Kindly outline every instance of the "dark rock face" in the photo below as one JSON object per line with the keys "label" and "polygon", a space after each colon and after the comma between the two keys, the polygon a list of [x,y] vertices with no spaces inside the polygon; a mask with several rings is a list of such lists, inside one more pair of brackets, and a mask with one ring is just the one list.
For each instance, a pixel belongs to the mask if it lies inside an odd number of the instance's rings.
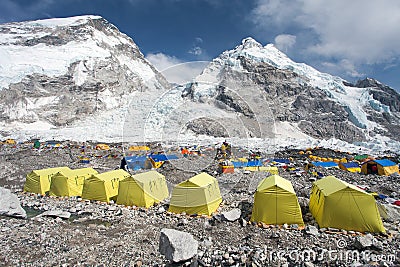
{"label": "dark rock face", "polygon": [[375,80],[370,78],[366,78],[366,79],[358,81],[355,86],[357,87],[364,88],[370,88],[370,92],[375,100],[377,100],[383,104],[389,106],[391,111],[394,112],[400,112],[400,94],[398,93],[393,89],[388,86],[382,84]]}
{"label": "dark rock face", "polygon": [[377,110],[371,103],[371,107],[365,107],[364,109],[368,115],[368,119],[373,122],[375,122],[383,128],[379,129],[375,129],[372,134],[378,134],[387,136],[396,141],[400,141],[400,94],[390,87],[370,78],[366,78],[366,79],[358,81],[354,86],[361,88],[368,88],[368,91],[372,98],[380,103],[389,107],[389,110],[383,111]]}
{"label": "dark rock face", "polygon": [[[289,70],[282,70],[263,62],[256,62],[244,57],[239,57],[240,62],[245,71],[243,72],[235,71],[226,66],[220,76],[223,78],[217,91],[216,101],[220,101],[230,107],[235,111],[240,113],[249,118],[254,118],[254,114],[267,113],[272,115],[275,121],[298,123],[299,128],[305,133],[316,138],[331,138],[333,137],[351,142],[365,140],[365,137],[361,129],[349,122],[349,115],[345,108],[338,103],[328,97],[325,92],[306,84],[307,78],[301,76]],[[249,105],[239,97],[234,97],[236,93],[240,92],[239,95],[245,95],[244,90],[249,90],[250,87],[260,87],[259,98],[263,105]],[[233,90],[224,90],[224,88],[229,88]]]}
{"label": "dark rock face", "polygon": [[228,137],[228,133],[220,122],[207,118],[199,118],[192,121],[190,121],[186,124],[186,128],[192,131],[197,134],[212,136],[219,137]]}

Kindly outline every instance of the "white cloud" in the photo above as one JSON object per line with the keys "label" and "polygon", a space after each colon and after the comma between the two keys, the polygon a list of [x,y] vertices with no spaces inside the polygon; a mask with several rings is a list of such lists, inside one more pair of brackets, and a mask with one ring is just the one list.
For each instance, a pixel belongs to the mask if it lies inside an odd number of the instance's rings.
{"label": "white cloud", "polygon": [[296,37],[295,35],[285,34],[281,34],[275,37],[275,46],[282,51],[286,52],[289,49],[296,43]]}
{"label": "white cloud", "polygon": [[192,54],[196,56],[198,56],[202,55],[203,51],[201,47],[197,46],[195,46],[189,50],[188,53]]}
{"label": "white cloud", "polygon": [[192,81],[195,77],[201,73],[201,72],[209,62],[207,61],[198,61],[186,62],[179,59],[173,56],[171,56],[161,53],[150,53],[146,55],[146,59],[151,63],[165,76],[168,81],[172,83],[183,84]]}
{"label": "white cloud", "polygon": [[327,70],[331,73],[342,73],[344,72],[347,76],[351,77],[356,78],[364,77],[366,75],[363,73],[359,73],[356,68],[352,62],[346,59],[341,59],[338,63],[328,62],[322,62],[321,65]]}
{"label": "white cloud", "polygon": [[317,38],[306,40],[301,48],[311,54],[339,60],[345,59],[355,65],[381,63],[400,56],[400,0],[355,0],[351,1],[345,0],[325,1],[303,0],[258,0],[256,7],[253,11],[254,18],[253,22],[262,30],[276,29],[281,32],[295,30],[298,37],[311,31]]}

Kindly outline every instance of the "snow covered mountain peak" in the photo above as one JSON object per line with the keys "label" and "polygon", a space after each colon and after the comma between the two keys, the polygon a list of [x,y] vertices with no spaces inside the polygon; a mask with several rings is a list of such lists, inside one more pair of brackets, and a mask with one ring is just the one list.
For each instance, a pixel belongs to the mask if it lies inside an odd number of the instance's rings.
{"label": "snow covered mountain peak", "polygon": [[76,26],[90,22],[92,20],[100,19],[103,17],[96,15],[80,15],[82,16],[77,16],[62,18],[56,18],[44,19],[26,22],[19,22],[9,23],[12,24],[22,24],[32,26],[58,27],[67,26]]}
{"label": "snow covered mountain peak", "polygon": [[[72,72],[76,85],[80,86],[85,82],[87,72],[93,70],[93,66],[108,60],[118,61],[120,65],[125,66],[130,74],[144,80],[150,80],[156,77],[156,71],[152,65],[148,63],[133,40],[121,32],[114,26],[101,17],[88,15],[68,18],[59,18],[25,22],[11,23],[0,25],[0,90],[7,87],[11,84],[20,82],[26,75],[39,74],[53,77]],[[158,83],[151,87],[161,87]]]}
{"label": "snow covered mountain peak", "polygon": [[241,46],[241,49],[251,48],[253,47],[257,47],[261,48],[262,46],[261,44],[251,37],[248,37],[243,39],[240,46]]}
{"label": "snow covered mountain peak", "polygon": [[[295,62],[271,43],[263,46],[251,38],[246,38],[234,49],[225,51],[210,63],[202,73],[196,78],[190,94],[194,100],[204,101],[205,98],[228,101],[224,103],[241,111],[244,107],[237,109],[237,103],[229,103],[234,97],[221,91],[221,88],[228,88],[240,95],[245,94],[254,87],[260,90],[252,93],[268,100],[262,106],[270,106],[275,116],[275,124],[288,123],[302,132],[318,138],[325,138],[334,137],[349,141],[363,140],[373,138],[377,135],[385,135],[397,139],[400,132],[400,128],[392,125],[400,125],[400,96],[392,89],[386,87],[374,80],[368,79],[353,85],[339,77],[323,73],[308,65]],[[259,113],[263,112],[262,108],[254,112]]]}
{"label": "snow covered mountain peak", "polygon": [[[151,92],[168,89],[170,85],[166,80],[146,59],[132,39],[119,31],[116,27],[100,16],[88,15],[68,18],[60,18],[23,22],[9,23],[0,25],[0,122],[5,127],[14,123],[32,124],[39,123],[49,128],[66,125],[102,111],[116,109],[125,105],[129,102],[129,96],[138,92]],[[21,127],[31,127],[25,125]]]}

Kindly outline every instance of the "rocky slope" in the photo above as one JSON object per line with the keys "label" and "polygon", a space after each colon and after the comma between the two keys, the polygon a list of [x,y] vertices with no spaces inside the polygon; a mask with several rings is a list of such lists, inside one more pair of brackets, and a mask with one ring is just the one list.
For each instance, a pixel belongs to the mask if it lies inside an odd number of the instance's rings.
{"label": "rocky slope", "polygon": [[[0,216],[0,266],[210,266],[400,266],[400,207],[380,201],[386,208],[390,207],[392,217],[384,218],[384,224],[387,234],[363,234],[337,229],[318,228],[307,207],[314,176],[309,173],[297,174],[289,169],[279,168],[279,175],[291,181],[302,209],[306,230],[300,230],[294,225],[285,225],[280,228],[264,225],[259,227],[249,222],[257,184],[269,174],[264,172],[247,173],[237,168],[233,174],[217,174],[218,162],[214,160],[215,150],[205,150],[202,158],[193,155],[188,158],[181,158],[156,170],[166,176],[170,193],[175,185],[204,170],[217,178],[223,201],[217,212],[211,217],[168,213],[168,200],[148,209],[84,200],[74,197],[51,197],[21,192],[26,174],[33,168],[64,166],[72,168],[92,167],[101,172],[112,170],[119,166],[119,158],[97,156],[103,152],[123,154],[120,144],[110,144],[112,152],[95,150],[95,144],[86,146],[86,154],[91,160],[89,165],[76,161],[81,154],[80,144],[63,142],[60,149],[31,149],[32,144],[22,144],[15,146],[0,146],[0,187],[9,188],[17,195],[28,216],[27,220]],[[174,229],[191,233],[199,244],[197,255],[191,259],[174,265],[159,252],[160,231],[164,228]],[[399,176],[362,175],[335,169],[317,169],[325,176],[334,175],[338,178],[378,193],[397,199],[400,188]],[[300,155],[298,150],[285,150],[277,152],[276,157],[285,158],[292,157],[295,169],[302,169],[308,154]],[[336,158],[352,156],[347,153],[325,149],[315,149],[313,155]],[[240,209],[240,218],[234,221],[226,221],[224,213],[234,209]],[[235,153],[238,157],[245,156],[250,151],[238,149]],[[178,147],[172,147],[168,153],[178,153]],[[59,215],[49,216],[49,212]]]}
{"label": "rocky slope", "polygon": [[[278,136],[288,129],[280,127],[286,124],[290,125],[289,131],[293,133],[299,132],[319,139],[336,138],[350,142],[367,140],[379,134],[399,141],[399,101],[400,95],[394,90],[370,78],[353,85],[337,77],[322,73],[304,64],[295,63],[271,44],[263,46],[251,38],[245,38],[239,46],[231,50],[223,52],[220,56],[213,60],[188,88],[186,96],[195,101],[207,102],[219,108],[233,110],[249,120],[263,132]],[[251,132],[255,136],[260,136],[260,132]],[[255,114],[267,114],[257,118]],[[272,126],[269,120],[273,119]]]}

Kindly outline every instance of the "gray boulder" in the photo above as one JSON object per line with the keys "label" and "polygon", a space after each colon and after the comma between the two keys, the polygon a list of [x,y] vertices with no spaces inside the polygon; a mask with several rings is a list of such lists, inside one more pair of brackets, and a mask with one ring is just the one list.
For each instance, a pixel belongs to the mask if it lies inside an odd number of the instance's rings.
{"label": "gray boulder", "polygon": [[239,219],[241,215],[241,210],[237,208],[236,208],[229,211],[223,212],[222,215],[224,219],[231,222],[235,221]]}
{"label": "gray boulder", "polygon": [[0,187],[0,215],[3,215],[12,217],[23,218],[27,218],[26,211],[21,207],[20,202],[17,196],[10,191],[10,190]]}
{"label": "gray boulder", "polygon": [[305,232],[309,235],[318,236],[319,234],[318,228],[314,226],[310,225],[309,225],[305,228]]}
{"label": "gray boulder", "polygon": [[174,262],[179,262],[190,259],[197,254],[198,246],[198,241],[194,239],[192,235],[188,233],[172,229],[163,228],[161,231],[159,243],[159,249],[160,253],[166,257],[166,259],[170,260]]}
{"label": "gray boulder", "polygon": [[382,218],[387,221],[390,222],[395,222],[400,220],[400,207],[395,205],[389,204],[378,204],[378,209]]}
{"label": "gray boulder", "polygon": [[364,250],[372,246],[373,244],[373,236],[369,234],[368,234],[364,236],[357,236],[355,240],[354,241],[354,247],[360,250]]}
{"label": "gray boulder", "polygon": [[45,216],[64,219],[69,219],[71,215],[71,213],[66,211],[58,210],[50,210],[41,214],[41,216]]}

